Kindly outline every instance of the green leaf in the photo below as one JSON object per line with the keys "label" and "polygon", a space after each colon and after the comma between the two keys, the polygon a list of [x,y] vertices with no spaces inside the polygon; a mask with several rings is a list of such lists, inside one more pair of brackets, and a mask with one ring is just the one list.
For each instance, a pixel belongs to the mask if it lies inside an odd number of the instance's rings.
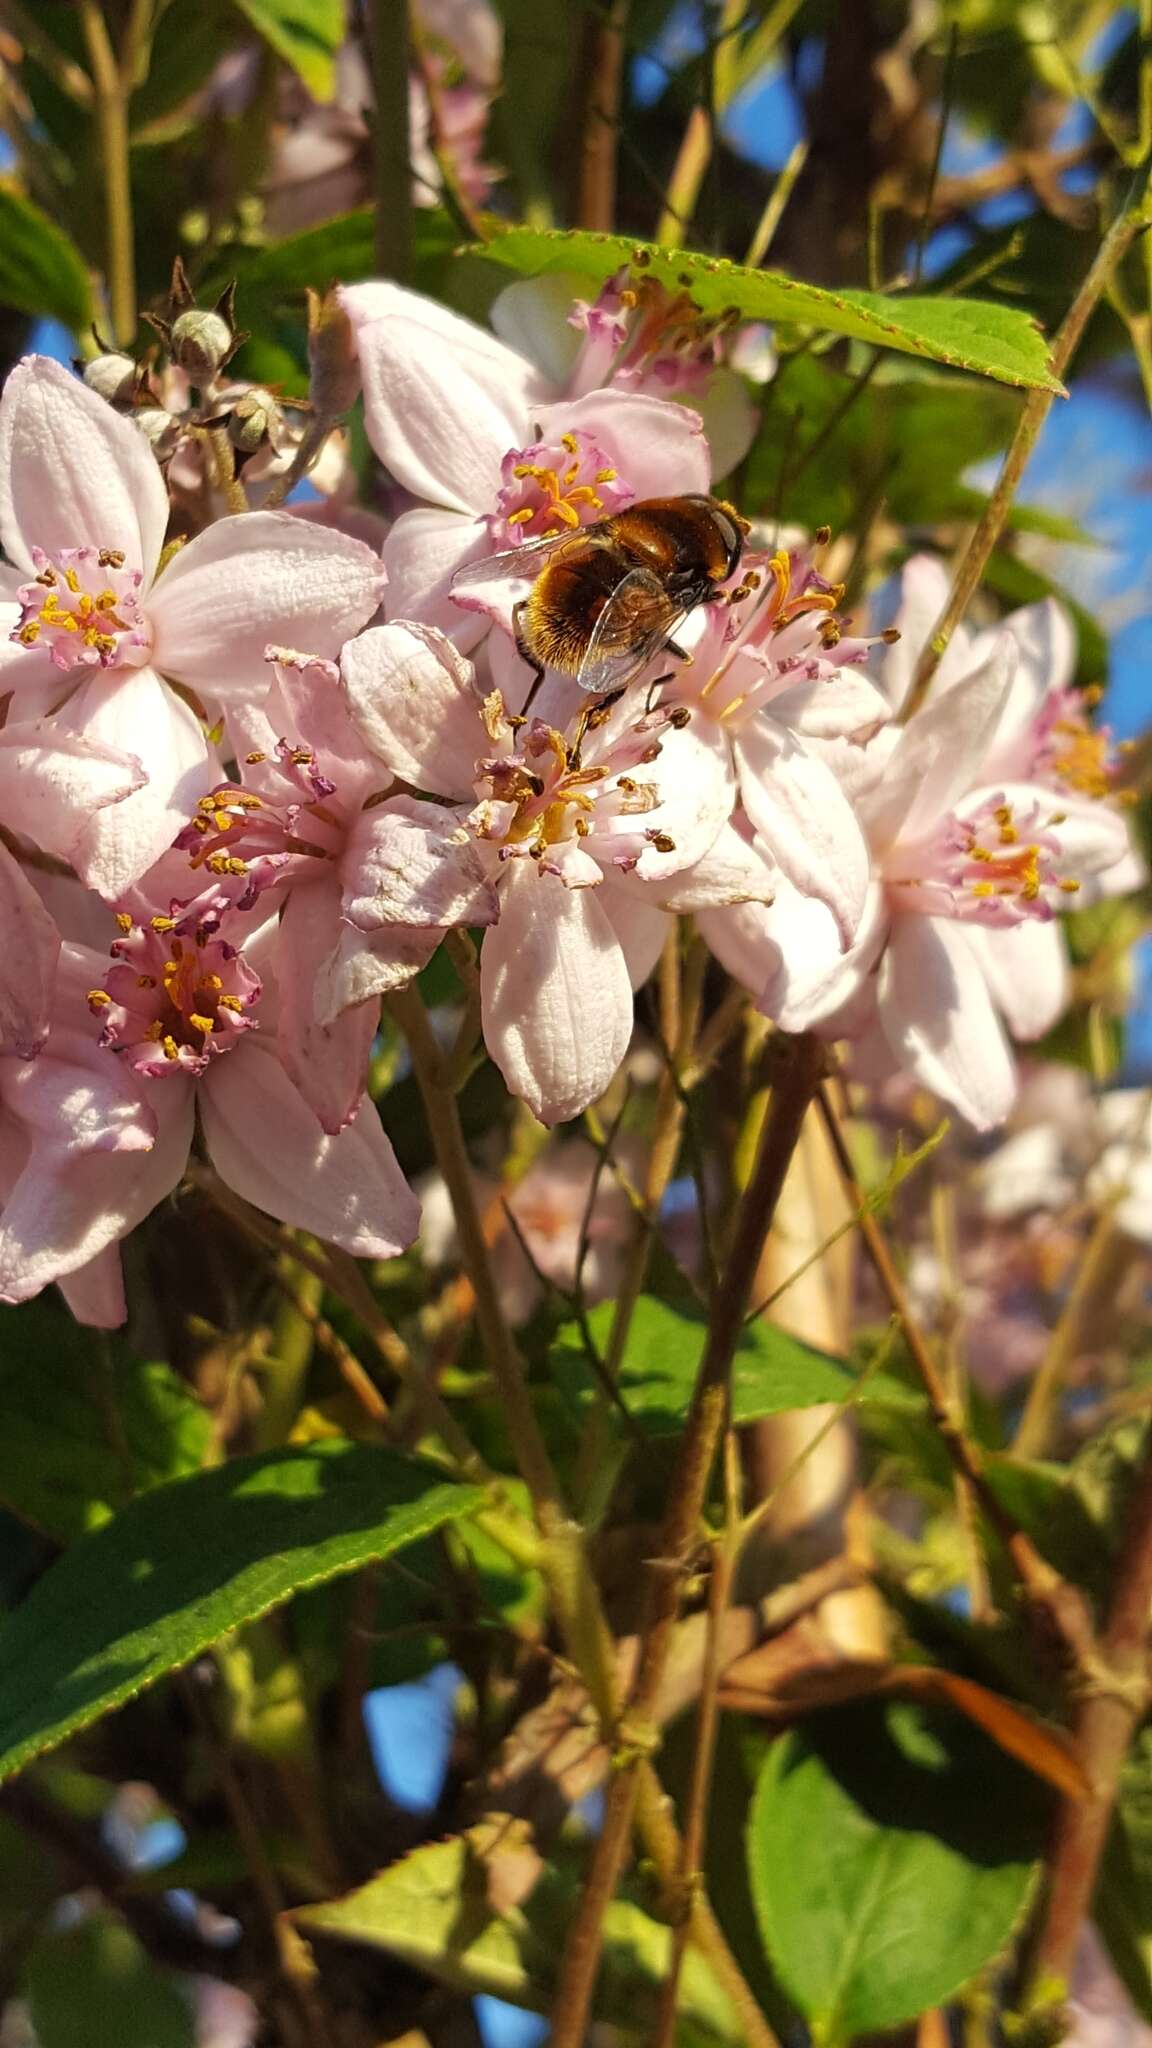
{"label": "green leaf", "polygon": [[43,212],[9,185],[0,184],[0,303],[28,315],[54,318],[78,335],[88,329],[95,315],[90,276],[80,253],[70,238]]}
{"label": "green leaf", "polygon": [[1034,1860],[1041,1854],[1047,1800],[1030,1777],[961,1717],[889,1702],[825,1714],[806,1733],[793,1732],[771,1748],[761,1773],[750,1816],[747,1843],[755,1903],[771,1964],[823,2045],[895,2027],[953,1996],[1008,1943],[1027,1901]]}
{"label": "green leaf", "polygon": [[[622,1398],[640,1425],[653,1436],[675,1435],[682,1429],[707,1334],[706,1319],[678,1311],[652,1296],[642,1296],[634,1313],[618,1382]],[[760,1318],[746,1326],[736,1350],[733,1372],[733,1421],[742,1425],[770,1415],[829,1402],[843,1403],[854,1394],[855,1379],[842,1363]],[[549,1363],[576,1406],[591,1400],[596,1385],[575,1322],[563,1325]],[[593,1309],[587,1319],[601,1356],[607,1344],[615,1308],[611,1302]]]}
{"label": "green leaf", "polygon": [[0,1503],[63,1545],[105,1522],[130,1497],[202,1466],[211,1440],[211,1420],[187,1386],[163,1362],[138,1360],[116,1339],[104,1350],[69,1317],[43,1297],[18,1309],[0,1308]]}
{"label": "green leaf", "polygon": [[724,259],[637,243],[627,236],[538,229],[520,225],[496,229],[490,240],[474,252],[526,275],[568,270],[599,283],[638,258],[645,272],[673,289],[686,288],[703,312],[716,314],[733,307],[747,319],[806,326],[980,373],[1007,384],[1062,391],[1049,367],[1047,342],[1031,316],[1017,309],[964,298],[891,297],[864,291],[829,291],[772,271],[745,267]]}
{"label": "green leaf", "polygon": [[[237,284],[239,309],[246,323],[272,309],[289,304],[301,305],[307,287],[323,291],[334,281],[353,284],[375,275],[374,209],[366,207],[340,215],[290,237],[256,246],[236,243],[226,246],[207,275],[197,279],[197,295],[203,303],[214,297],[233,279]],[[442,296],[445,276],[452,261],[459,233],[449,215],[442,209],[418,209],[415,225],[414,282],[420,290]]]}
{"label": "green leaf", "polygon": [[[329,1933],[385,1950],[463,1993],[484,1993],[532,2010],[549,2011],[558,1962],[580,1891],[581,1870],[569,1856],[546,1868],[522,1904],[499,1913],[492,1904],[500,1828],[505,1826],[508,1858],[517,1855],[515,1823],[496,1817],[496,1846],[490,1859],[480,1852],[493,1841],[493,1828],[471,1830],[469,1835],[425,1845],[340,1899],[298,1909],[293,1917],[307,1933]],[[596,2015],[627,2030],[628,2039],[651,2040],[669,1950],[670,1932],[627,1896],[610,1903],[603,1920],[605,1947],[597,1994]],[[741,2041],[740,2031],[726,1999],[703,1959],[691,1948],[685,1956],[680,1988],[678,2048],[716,2048]]]}
{"label": "green leaf", "polygon": [[335,87],[334,59],[345,34],[345,0],[236,0],[237,6],[272,49],[294,69],[314,98],[323,102],[332,98]]}
{"label": "green leaf", "polygon": [[303,1448],[247,1457],[170,1483],[134,1500],[104,1527],[80,1540],[42,1578],[0,1629],[0,1779],[191,1659],[233,1629],[287,1600],[294,1592],[380,1559],[479,1506],[483,1489],[441,1481],[436,1470],[391,1451],[337,1440]]}
{"label": "green leaf", "polygon": [[30,1958],[24,1988],[39,2048],[76,2048],[80,2042],[116,2042],[116,2048],[194,2048],[197,2031],[191,2004],[172,1978],[157,1968],[125,1924],[109,1914],[96,1914],[69,1928],[53,1930],[38,1943]]}

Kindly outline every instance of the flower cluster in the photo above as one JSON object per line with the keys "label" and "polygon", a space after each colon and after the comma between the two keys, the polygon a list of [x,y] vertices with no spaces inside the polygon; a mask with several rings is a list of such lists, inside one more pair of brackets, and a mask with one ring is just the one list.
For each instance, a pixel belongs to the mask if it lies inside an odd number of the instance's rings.
{"label": "flower cluster", "polygon": [[182,457],[159,445],[133,378],[80,377],[35,356],[13,371],[0,404],[0,685],[6,712],[0,736],[0,1300],[22,1300],[55,1279],[81,1317],[111,1325],[124,1315],[118,1241],[181,1181],[193,1150],[243,1200],[357,1254],[385,1259],[412,1242],[420,1219],[366,1085],[382,996],[403,988],[454,929],[478,945],[478,1026],[509,1091],[547,1125],[578,1118],[612,1083],[632,1040],[634,1003],[678,914],[692,914],[714,954],[777,1025],[851,1040],[859,1072],[910,1075],[983,1131],[1006,1119],[1016,1088],[1010,1041],[1040,1036],[1068,1001],[1060,912],[1138,880],[1108,736],[1074,687],[1071,625],[1052,600],[954,641],[925,706],[900,723],[909,675],[947,588],[935,561],[914,557],[863,633],[845,615],[822,532],[801,547],[746,544],[740,564],[617,696],[588,697],[566,673],[533,674],[516,621],[547,539],[572,536],[645,500],[706,496],[748,449],[757,419],[729,329],[647,275],[620,274],[590,304],[560,278],[513,286],[495,303],[492,333],[384,282],[347,287],[334,311],[364,395],[367,437],[395,487],[394,514],[374,547],[356,507],[252,509],[256,470],[203,490],[205,453],[247,390],[218,382],[231,348],[230,305],[167,322],[169,404],[180,378],[201,393]]}

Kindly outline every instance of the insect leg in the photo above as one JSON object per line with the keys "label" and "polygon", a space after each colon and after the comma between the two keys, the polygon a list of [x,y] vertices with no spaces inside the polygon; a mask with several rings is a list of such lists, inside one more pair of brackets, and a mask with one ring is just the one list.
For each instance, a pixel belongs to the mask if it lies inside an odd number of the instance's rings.
{"label": "insect leg", "polygon": [[592,699],[582,708],[578,722],[575,740],[568,750],[568,762],[570,769],[579,767],[583,741],[589,731],[604,723],[612,708],[624,693],[623,687],[604,696]]}
{"label": "insect leg", "polygon": [[546,674],[545,667],[533,653],[527,643],[522,624],[522,617],[528,607],[528,599],[517,602],[512,611],[512,625],[514,642],[518,653],[533,672],[533,679],[521,711],[521,717],[526,716]]}

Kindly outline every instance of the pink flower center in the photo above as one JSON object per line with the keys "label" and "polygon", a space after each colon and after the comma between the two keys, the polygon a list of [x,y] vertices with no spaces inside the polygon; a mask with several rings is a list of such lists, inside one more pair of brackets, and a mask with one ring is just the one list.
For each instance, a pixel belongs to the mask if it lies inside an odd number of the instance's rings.
{"label": "pink flower center", "polygon": [[710,671],[698,659],[694,673],[706,675],[702,688],[689,667],[672,677],[671,697],[695,705],[731,729],[749,722],[776,694],[801,682],[816,682],[832,676],[838,668],[862,664],[875,641],[847,633],[835,612],[844,595],[843,586],[826,581],[808,556],[780,550],[771,555],[746,556],[739,585],[727,595],[726,633],[719,655]]}
{"label": "pink flower center", "polygon": [[624,270],[606,282],[594,303],[576,300],[568,322],[586,337],[572,378],[572,391],[580,394],[606,383],[635,388],[658,388],[662,394],[704,391],[720,353],[720,336],[734,323],[731,314],[704,315],[686,290],[672,291],[654,277]]}
{"label": "pink flower center", "polygon": [[1033,804],[1026,818],[1001,796],[992,795],[964,816],[954,812],[946,817],[935,835],[916,846],[898,846],[885,864],[885,882],[898,907],[996,926],[1014,925],[1030,919],[1048,920],[1065,906],[1060,899],[1078,892],[1080,883],[1055,872],[1061,849],[1056,828],[1064,821],[1060,812],[1042,819],[1038,805]]}
{"label": "pink flower center", "polygon": [[143,927],[122,912],[117,919],[122,935],[111,947],[114,963],[103,986],[88,993],[89,1009],[104,1022],[100,1042],[128,1060],[137,1072],[152,1077],[180,1071],[198,1076],[212,1057],[228,1050],[239,1034],[253,1027],[254,1020],[246,1014],[260,997],[262,983],[235,948],[217,936],[217,919],[196,922],[201,908],[193,907],[184,917],[155,916]]}
{"label": "pink flower center", "polygon": [[37,575],[17,591],[22,616],[9,637],[25,647],[47,648],[54,666],[67,673],[78,667],[138,666],[147,659],[151,641],[148,623],[139,601],[142,573],[125,569],[122,551],[87,546],[62,550],[52,560],[39,547],[32,550]]}
{"label": "pink flower center", "polygon": [[647,846],[673,852],[674,844],[667,834],[638,822],[658,807],[662,799],[657,784],[632,772],[653,763],[663,750],[650,721],[642,720],[617,738],[604,758],[586,765],[573,763],[570,746],[561,733],[535,719],[520,735],[517,749],[477,764],[477,788],[487,790],[468,821],[479,839],[498,848],[501,861],[528,856],[542,868],[578,887],[600,880],[585,844],[593,842],[597,860],[625,869],[633,868]]}
{"label": "pink flower center", "polygon": [[302,861],[339,858],[346,834],[346,822],[334,800],[337,784],[320,772],[314,750],[281,737],[271,755],[253,751],[245,757],[245,766],[253,770],[258,790],[228,781],[200,799],[194,816],[174,842],[176,847],[190,852],[192,869],[203,868],[222,882],[234,877],[246,881],[237,907],[248,908],[261,890],[282,877],[286,868],[298,869]]}
{"label": "pink flower center", "polygon": [[589,432],[575,429],[551,443],[541,442],[520,451],[509,451],[501,463],[502,484],[491,523],[493,540],[504,545],[571,531],[612,514],[633,500],[636,494],[619,475]]}
{"label": "pink flower center", "polygon": [[1081,691],[1066,689],[1051,692],[1036,723],[1034,755],[1028,778],[1047,780],[1071,794],[1097,800],[1114,795],[1118,764],[1109,728],[1093,729],[1086,713],[1102,693],[1097,689]]}

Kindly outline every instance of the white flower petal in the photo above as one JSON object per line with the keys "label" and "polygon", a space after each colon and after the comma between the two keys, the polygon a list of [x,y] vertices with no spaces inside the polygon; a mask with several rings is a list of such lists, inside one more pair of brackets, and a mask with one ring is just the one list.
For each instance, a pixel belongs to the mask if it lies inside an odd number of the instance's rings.
{"label": "white flower petal", "polygon": [[298,520],[289,513],[255,512],[222,519],[195,537],[175,558],[155,585],[148,607],[154,630],[153,658],[157,667],[215,704],[225,704],[241,694],[260,699],[272,681],[264,653],[270,642],[330,659],[375,614],[383,593],[384,579],[380,559],[362,543],[338,531]]}
{"label": "white flower petal", "polygon": [[0,400],[0,541],[14,564],[31,569],[33,546],[53,556],[61,549],[88,545],[123,550],[128,569],[139,569],[149,581],[163,545],[169,511],[168,496],[158,465],[142,433],[60,364],[45,357],[30,356],[13,369]]}
{"label": "white flower petal", "polygon": [[285,1068],[326,1132],[337,1133],[351,1120],[363,1095],[369,1057],[379,1021],[378,1005],[370,1000],[343,1010],[337,1018],[323,1023],[316,1014],[320,979],[336,946],[341,928],[341,896],[339,880],[332,878],[300,885],[289,891],[278,929],[277,978],[279,994],[278,1039]]}
{"label": "white flower petal", "polygon": [[883,1030],[901,1067],[959,1111],[979,1131],[997,1127],[1010,1113],[1016,1092],[1015,1064],[977,955],[964,928],[956,922],[910,915],[896,918],[880,971],[878,997]]}
{"label": "white flower petal", "polygon": [[5,846],[0,843],[0,1054],[32,1059],[46,1038],[60,950],[60,937],[55,924],[18,862]]}
{"label": "white flower petal", "polygon": [[198,799],[220,779],[198,719],[150,668],[102,672],[80,688],[56,717],[63,730],[88,734],[139,758],[149,778],[143,787],[92,816],[77,840],[71,857],[82,881],[113,902],[163,854],[194,811]]}
{"label": "white flower petal", "polygon": [[512,861],[501,891],[501,921],[486,934],[481,956],[482,1010],[485,1042],[510,1091],[523,1099],[542,1122],[556,1124],[578,1115],[607,1088],[629,1046],[633,1020],[632,987],[623,951],[595,890],[572,890],[526,861]]}
{"label": "white flower petal", "polygon": [[397,797],[364,813],[351,830],[342,865],[345,916],[360,929],[368,932],[393,923],[443,927],[494,924],[498,913],[496,888],[483,871],[477,844],[452,810],[413,798]]}
{"label": "white flower petal", "polygon": [[574,301],[585,293],[588,281],[577,273],[555,272],[516,281],[497,294],[489,310],[489,320],[498,337],[521,357],[533,362],[558,396],[568,382],[581,349],[582,336],[568,321]]}
{"label": "white flower petal", "polygon": [[[556,441],[567,431],[589,432],[619,476],[642,499],[709,492],[711,471],[710,458],[699,415],[683,405],[610,387],[590,392],[581,398],[535,408],[530,440]],[[494,510],[494,504],[481,504],[478,510]]]}
{"label": "white flower petal", "polygon": [[469,664],[441,634],[416,622],[399,621],[366,631],[344,648],[340,664],[351,717],[367,744],[394,775],[416,788],[449,797],[471,797],[477,759],[492,750],[480,717],[480,700]]}
{"label": "white flower petal", "polygon": [[852,942],[862,915],[870,874],[869,852],[856,814],[829,768],[793,734],[766,717],[748,726],[738,737],[734,748],[741,795],[748,818],[778,865],[799,890],[824,902],[832,912],[847,944]]}
{"label": "white flower petal", "polygon": [[1039,1038],[1054,1025],[1070,1001],[1070,978],[1061,923],[1030,921],[1006,929],[971,925],[966,935],[979,960],[993,1000],[1015,1039],[1026,1042]]}
{"label": "white flower petal", "polygon": [[438,507],[419,507],[401,514],[393,523],[383,546],[383,560],[388,580],[385,595],[385,614],[392,619],[415,618],[448,634],[463,653],[478,644],[488,629],[488,617],[458,604],[449,594],[450,579],[458,568],[493,551],[485,521]]}
{"label": "white flower petal", "polygon": [[419,1206],[398,1167],[374,1105],[365,1098],[352,1121],[336,1136],[326,1133],[270,1048],[248,1041],[214,1062],[200,1085],[200,1109],[207,1148],[218,1173],[237,1194],[270,1215],[336,1243],[356,1256],[381,1259],[394,1256],[412,1242],[419,1226]]}
{"label": "white flower petal", "polygon": [[440,929],[392,926],[367,935],[347,925],[342,930],[336,947],[318,976],[315,994],[316,1013],[320,1024],[328,1024],[351,1006],[406,986],[428,963],[445,936]]}
{"label": "white flower petal", "polygon": [[861,796],[861,807],[874,853],[883,854],[897,838],[910,842],[932,831],[946,812],[981,779],[989,744],[1004,706],[1017,661],[1016,642],[1001,631],[982,666],[963,678],[963,683],[931,697],[902,730],[878,785]]}
{"label": "white flower petal", "polygon": [[504,453],[534,441],[529,413],[546,388],[535,367],[469,322],[438,307],[431,317],[425,304],[406,294],[410,303],[364,325],[358,335],[367,433],[373,448],[391,475],[417,498],[464,513],[483,514],[494,511]]}

